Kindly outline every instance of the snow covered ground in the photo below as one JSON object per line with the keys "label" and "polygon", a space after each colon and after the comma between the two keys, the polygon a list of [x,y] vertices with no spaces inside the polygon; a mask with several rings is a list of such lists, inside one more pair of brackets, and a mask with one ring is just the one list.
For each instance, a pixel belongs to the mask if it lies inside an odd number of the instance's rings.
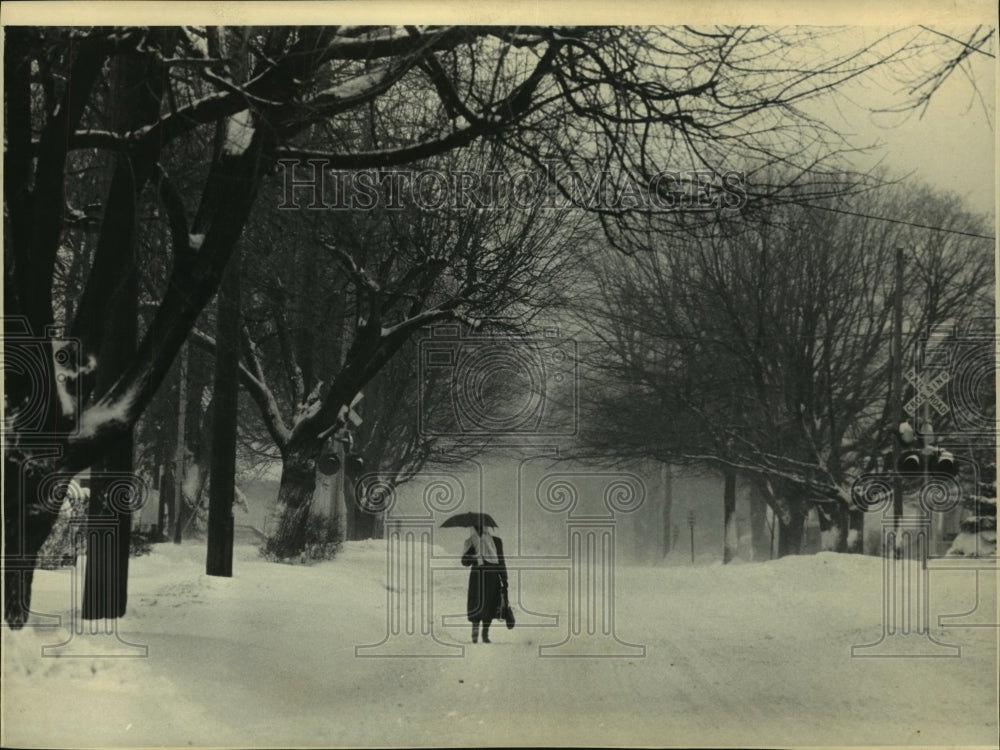
{"label": "snow covered ground", "polygon": [[[119,624],[120,639],[148,647],[148,658],[108,658],[127,649],[111,635],[73,635],[66,627],[3,632],[3,746],[245,746],[722,745],[989,745],[997,744],[997,627],[938,627],[938,615],[967,613],[965,623],[997,623],[995,572],[920,570],[903,563],[913,582],[929,581],[933,639],[960,647],[960,656],[949,658],[852,658],[850,647],[878,641],[883,634],[882,559],[826,553],[757,564],[617,566],[613,602],[617,638],[595,638],[620,658],[553,658],[539,655],[539,647],[566,641],[570,626],[567,571],[526,571],[514,586],[519,624],[512,632],[494,624],[494,644],[471,645],[461,616],[464,606],[466,573],[434,569],[433,584],[434,647],[458,654],[457,658],[362,658],[354,648],[383,641],[387,628],[386,546],[383,542],[350,543],[335,561],[302,568],[264,562],[250,545],[237,547],[233,579],[205,577],[202,544],[157,545],[152,555],[132,560],[129,613]],[[70,569],[37,573],[34,608],[70,623]],[[101,653],[99,658],[42,657],[42,648],[68,641],[65,651]],[[916,648],[945,654],[927,637]],[[391,587],[407,593],[406,571]]]}

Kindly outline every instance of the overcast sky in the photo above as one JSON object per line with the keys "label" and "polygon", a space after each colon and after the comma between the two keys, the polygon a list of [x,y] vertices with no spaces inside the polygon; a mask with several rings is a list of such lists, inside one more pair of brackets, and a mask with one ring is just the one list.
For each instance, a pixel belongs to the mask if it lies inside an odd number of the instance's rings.
{"label": "overcast sky", "polygon": [[964,70],[954,72],[934,96],[926,112],[912,111],[904,115],[872,112],[901,100],[900,83],[885,75],[874,75],[862,83],[848,86],[837,99],[837,106],[823,106],[830,124],[852,137],[857,147],[881,141],[882,146],[860,160],[873,164],[880,160],[896,174],[914,173],[914,177],[937,188],[956,193],[965,198],[970,208],[978,212],[994,213],[996,186],[996,100],[995,59],[975,53],[968,62],[975,88]]}
{"label": "overcast sky", "polygon": [[[962,37],[979,23],[996,26],[996,0],[907,0],[833,0],[821,4],[799,0],[707,0],[659,2],[587,0],[551,0],[543,5],[533,0],[478,0],[474,2],[350,2],[330,3],[256,3],[5,3],[6,23],[306,23],[409,22],[607,24],[627,22],[637,24],[672,24],[753,23],[769,25],[812,24],[847,27],[847,35],[877,34],[876,28],[929,26]],[[963,196],[974,211],[995,214],[996,90],[996,59],[974,53],[968,63],[983,99],[979,99],[964,73],[957,70],[937,93],[923,117],[876,116],[871,112],[899,95],[899,82],[876,76],[845,90],[835,104],[821,105],[831,125],[852,137],[857,147],[881,141],[885,146],[865,159],[870,166],[880,159],[896,174],[913,172],[919,180]]]}

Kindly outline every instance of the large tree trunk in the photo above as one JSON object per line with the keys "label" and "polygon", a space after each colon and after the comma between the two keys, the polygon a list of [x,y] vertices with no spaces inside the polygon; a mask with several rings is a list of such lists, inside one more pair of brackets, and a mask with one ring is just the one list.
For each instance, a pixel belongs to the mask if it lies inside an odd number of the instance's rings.
{"label": "large tree trunk", "polygon": [[182,540],[184,510],[185,504],[183,490],[186,455],[186,440],[187,426],[186,422],[188,403],[188,348],[186,344],[181,347],[178,383],[178,394],[175,450],[172,465],[172,486],[170,514],[172,523],[172,536],[174,544],[180,544]]}
{"label": "large tree trunk", "polygon": [[266,552],[280,559],[292,558],[301,554],[305,548],[312,501],[316,485],[315,472],[320,449],[319,441],[313,441],[308,445],[286,451],[284,458],[277,502],[278,516],[276,529],[266,542]]}
{"label": "large tree trunk", "polygon": [[383,537],[383,529],[381,513],[371,511],[364,507],[364,498],[357,497],[356,484],[350,477],[345,477],[345,506],[347,518],[345,539],[354,541],[378,538]]}
{"label": "large tree trunk", "polygon": [[[276,530],[266,544],[266,551],[280,559],[298,556],[304,550],[312,497],[315,489],[315,472],[324,442],[299,425],[298,432],[284,449],[282,476],[278,498],[278,520]],[[327,425],[333,423],[337,412],[351,402],[351,397],[380,370],[406,340],[410,333],[403,330],[386,339],[370,329],[367,335],[355,342],[333,387],[323,400],[322,406],[312,418],[313,425]],[[348,472],[348,461],[344,460],[341,471]],[[351,477],[348,483],[351,489],[355,477]]]}
{"label": "large tree trunk", "polygon": [[[133,439],[130,433],[116,441],[91,473],[91,490],[88,521],[101,527],[113,523],[112,539],[106,539],[102,530],[88,529],[87,542],[88,547],[82,610],[84,619],[112,619],[124,616],[126,608],[133,501],[138,498],[126,498],[123,493],[138,491],[138,485],[133,480]],[[99,394],[109,389],[134,356],[136,346],[138,285],[134,266],[121,285],[100,354],[101,365],[95,386]]]}
{"label": "large tree trunk", "polygon": [[846,551],[852,554],[863,554],[864,550],[864,521],[865,515],[863,511],[853,509],[848,510],[848,529]]}
{"label": "large tree trunk", "polygon": [[849,508],[839,502],[835,507],[836,535],[835,540],[834,551],[840,553],[846,553],[848,548],[849,519]]}
{"label": "large tree trunk", "polygon": [[662,503],[662,538],[661,553],[664,557],[670,553],[672,546],[672,466],[664,460],[661,464],[660,477],[661,481]]}
{"label": "large tree trunk", "polygon": [[[87,558],[82,609],[84,619],[111,619],[124,616],[127,603],[127,588],[132,517],[131,504],[120,495],[132,491],[123,482],[133,475],[133,439],[130,433],[116,441],[91,473],[91,493],[88,514],[89,525],[97,524],[102,527],[113,522],[112,539],[106,538],[103,531],[88,528],[87,541]],[[136,352],[138,284],[133,259],[129,259],[130,268],[118,291],[99,357],[101,364],[95,385],[97,393],[103,393],[112,387],[119,374],[125,370]],[[117,499],[111,497],[114,492],[120,494]],[[128,242],[135,242],[131,232]]]}
{"label": "large tree trunk", "polygon": [[51,531],[58,514],[38,504],[39,491],[52,460],[40,462],[35,468],[29,469],[16,460],[12,460],[12,450],[8,449],[5,454],[4,477],[4,511],[5,515],[4,532],[4,618],[12,629],[19,629],[29,620],[33,575],[38,552]]}
{"label": "large tree trunk", "polygon": [[848,521],[847,508],[841,504],[824,503],[817,506],[822,542],[821,550],[825,551],[846,552],[847,546]]}
{"label": "large tree trunk", "polygon": [[[73,328],[82,334],[85,355],[93,350],[100,364],[94,384],[98,398],[109,392],[135,359],[138,334],[138,279],[136,263],[138,199],[155,161],[155,154],[134,152],[119,153],[111,180],[94,262]],[[115,530],[109,547],[102,531],[88,530],[88,552],[82,616],[87,619],[123,617],[127,602],[127,581],[133,506],[111,495],[136,491],[135,482],[121,483],[133,470],[133,442],[131,430],[110,447],[92,477],[89,518],[103,526],[112,516]],[[111,119],[116,132],[125,132],[156,119],[163,87],[148,82],[158,65],[145,56],[126,55],[115,60],[112,69]]]}
{"label": "large tree trunk", "polygon": [[807,515],[804,503],[797,500],[787,500],[784,511],[777,514],[780,526],[777,557],[802,554],[805,532],[805,523]]}
{"label": "large tree trunk", "polygon": [[158,534],[157,541],[162,542],[169,538],[168,533],[173,517],[174,475],[172,465],[168,462],[163,468],[159,486],[158,523]]}
{"label": "large tree trunk", "polygon": [[[210,379],[201,381],[192,376],[192,392],[187,399],[186,429],[188,437],[186,443],[179,448],[185,451],[185,457],[181,464],[182,472],[179,476],[178,508],[179,530],[175,530],[175,542],[180,543],[181,535],[196,535],[200,530],[197,525],[205,494],[211,475],[212,430],[216,396],[211,396],[206,407],[202,408],[202,394]],[[186,456],[189,450],[191,455],[189,461]]]}
{"label": "large tree trunk", "polygon": [[234,530],[232,511],[235,492],[235,468],[238,406],[238,372],[240,353],[240,254],[237,248],[225,272],[218,296],[218,304],[212,428],[211,473],[206,560],[206,574],[227,577],[232,577],[233,534]]}
{"label": "large tree trunk", "polygon": [[127,500],[122,493],[131,492],[122,480],[131,475],[133,440],[127,438],[120,441],[92,471],[90,502],[88,513],[87,556],[81,617],[85,619],[112,619],[124,616],[126,609],[132,514],[122,501]]}
{"label": "large tree trunk", "polygon": [[[106,539],[102,530],[88,529],[88,546],[82,615],[86,619],[104,619],[124,616],[127,602],[127,589],[133,502],[138,499],[123,496],[139,489],[133,478],[133,436],[129,434],[115,442],[91,473],[91,489],[88,522],[103,527],[113,523],[112,539]],[[113,380],[135,354],[137,307],[137,278],[133,271],[122,286],[122,298],[116,306],[117,314],[113,316],[101,351],[102,361],[96,385],[100,393],[113,385]]]}
{"label": "large tree trunk", "polygon": [[770,560],[772,556],[772,534],[767,522],[767,503],[762,489],[758,481],[752,481],[750,485],[750,512],[752,557],[754,561]]}

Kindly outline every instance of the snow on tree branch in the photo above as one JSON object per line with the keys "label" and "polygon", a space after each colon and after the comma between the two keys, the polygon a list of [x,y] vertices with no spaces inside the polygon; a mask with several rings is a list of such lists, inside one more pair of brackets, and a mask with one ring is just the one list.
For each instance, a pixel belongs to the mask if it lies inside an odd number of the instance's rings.
{"label": "snow on tree branch", "polygon": [[378,294],[381,290],[381,286],[376,280],[372,279],[366,271],[358,265],[353,256],[341,247],[339,243],[329,238],[322,242],[324,248],[334,255],[344,269],[348,272],[355,283],[372,293]]}
{"label": "snow on tree branch", "polygon": [[[267,429],[278,448],[282,449],[287,444],[290,437],[290,431],[285,425],[274,394],[267,385],[258,361],[255,366],[256,374],[248,369],[244,363],[239,363],[239,375],[240,381],[248,393],[259,406]],[[191,341],[214,356],[217,350],[215,339],[207,334],[197,329],[193,329],[191,333]]]}

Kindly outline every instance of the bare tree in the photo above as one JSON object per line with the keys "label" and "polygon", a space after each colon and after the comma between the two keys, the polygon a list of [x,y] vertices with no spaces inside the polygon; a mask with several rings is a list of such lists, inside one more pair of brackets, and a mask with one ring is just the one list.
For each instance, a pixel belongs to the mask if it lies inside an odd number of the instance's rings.
{"label": "bare tree", "polygon": [[970,63],[977,58],[995,59],[994,51],[996,28],[982,25],[956,35],[945,30],[922,25],[914,30],[915,36],[909,46],[916,54],[906,56],[906,61],[890,68],[902,88],[903,100],[879,111],[901,113],[916,111],[922,117],[934,97],[945,83],[957,73],[961,73],[970,86],[972,98],[977,99],[988,114],[993,111],[987,103],[993,97],[988,91],[985,99]]}
{"label": "bare tree", "polygon": [[[331,169],[377,169],[412,163],[489,139],[541,164],[632,173],[610,200],[585,201],[622,245],[646,229],[629,218],[652,209],[664,220],[741,197],[715,174],[663,177],[639,198],[666,206],[633,205],[635,184],[647,185],[678,163],[717,171],[736,161],[749,172],[770,161],[799,165],[802,180],[823,193],[823,180],[806,180],[833,150],[821,146],[835,136],[819,123],[805,120],[795,106],[898,55],[892,35],[867,46],[789,65],[789,55],[817,31],[740,28],[637,29],[530,27],[342,27],[251,28],[247,35],[246,77],[235,73],[234,60],[216,55],[207,42],[214,32],[199,27],[74,29],[7,27],[5,53],[5,320],[5,361],[34,356],[40,368],[29,376],[4,370],[10,420],[5,453],[5,526],[12,563],[5,572],[6,620],[18,628],[28,616],[33,559],[52,526],[51,514],[37,511],[44,477],[69,475],[93,464],[129,435],[217,287],[250,218],[262,183],[282,158],[318,157]],[[74,315],[65,328],[79,343],[77,361],[68,366],[80,388],[64,389],[50,357],[31,354],[50,346],[55,318],[56,266],[69,237],[81,230],[64,203],[79,176],[73,160],[111,153],[121,166],[106,190],[81,204],[100,203],[100,231],[82,295],[61,307]],[[170,233],[164,253],[171,271],[132,355],[116,363],[100,355],[117,311],[114,292],[134,273],[133,234]],[[324,423],[334,418],[375,370],[372,363],[389,358],[404,330],[389,326],[384,337],[373,327],[355,343],[367,364],[345,370],[315,418]],[[114,95],[109,62],[127,56],[144,76],[140,88],[151,101],[133,124],[113,123],[101,114],[106,97]],[[406,129],[379,133],[370,150],[340,136],[355,130],[363,108],[403,113]],[[204,169],[204,142],[220,126],[226,134],[222,154]],[[163,204],[165,224],[139,222],[140,205],[153,196]],[[559,195],[573,199],[580,187],[571,170],[552,177]],[[292,432],[286,468],[308,453]],[[780,200],[780,185],[762,191]]]}
{"label": "bare tree", "polygon": [[[351,540],[382,537],[385,499],[398,487],[410,481],[428,466],[436,468],[462,462],[481,454],[495,441],[488,437],[456,445],[454,441],[448,441],[448,451],[441,450],[442,436],[424,428],[426,422],[444,423],[449,417],[436,413],[453,408],[454,385],[447,373],[422,371],[420,364],[421,345],[433,333],[425,330],[418,332],[366,386],[363,399],[356,407],[362,418],[361,425],[351,428],[353,451],[363,462],[361,471],[347,476],[345,499],[346,518],[344,538]],[[490,380],[480,394],[482,408],[493,413],[502,413],[504,399],[518,398],[517,383]],[[466,331],[464,335],[473,337],[474,332]]]}
{"label": "bare tree", "polygon": [[[479,327],[480,321],[504,317],[508,329],[523,327],[569,278],[574,261],[571,226],[579,216],[563,216],[542,220],[540,207],[524,210],[420,212],[420,205],[394,211],[380,210],[323,216],[312,224],[313,233],[293,239],[312,249],[301,249],[307,271],[294,296],[285,288],[270,317],[281,362],[287,367],[290,389],[280,398],[271,384],[276,382],[262,348],[251,331],[244,331],[246,376],[244,380],[282,454],[283,473],[278,498],[281,518],[268,550],[279,557],[292,557],[301,553],[309,507],[315,490],[316,463],[325,441],[345,428],[344,409],[418,331],[431,324],[448,321]],[[298,326],[324,329],[340,352],[321,367],[313,333],[304,345],[297,334],[287,330],[288,304],[295,298],[294,306],[314,310]],[[324,316],[315,305],[315,268],[338,268],[343,289],[338,299],[350,302],[351,310],[332,308]],[[396,467],[403,479],[406,464],[428,450],[412,432]],[[442,173],[481,166],[464,159],[434,164]],[[280,403],[287,404],[291,412],[281,413]]]}
{"label": "bare tree", "polygon": [[739,473],[757,482],[781,524],[779,555],[798,551],[805,514],[818,503],[840,531],[840,550],[846,543],[851,478],[876,466],[893,422],[888,401],[894,248],[907,247],[904,300],[907,322],[906,345],[910,351],[928,326],[991,310],[990,243],[964,233],[985,234],[982,220],[963,212],[955,200],[926,191],[867,196],[866,209],[891,217],[920,219],[944,231],[857,218],[849,203],[771,210],[768,221],[749,224],[745,220],[720,221],[716,235],[698,240],[666,242],[646,256],[628,259],[611,256],[594,269],[592,304],[584,304],[581,325],[598,340],[591,362],[599,396],[591,405],[591,425],[601,425],[584,436],[591,452],[691,463]]}

